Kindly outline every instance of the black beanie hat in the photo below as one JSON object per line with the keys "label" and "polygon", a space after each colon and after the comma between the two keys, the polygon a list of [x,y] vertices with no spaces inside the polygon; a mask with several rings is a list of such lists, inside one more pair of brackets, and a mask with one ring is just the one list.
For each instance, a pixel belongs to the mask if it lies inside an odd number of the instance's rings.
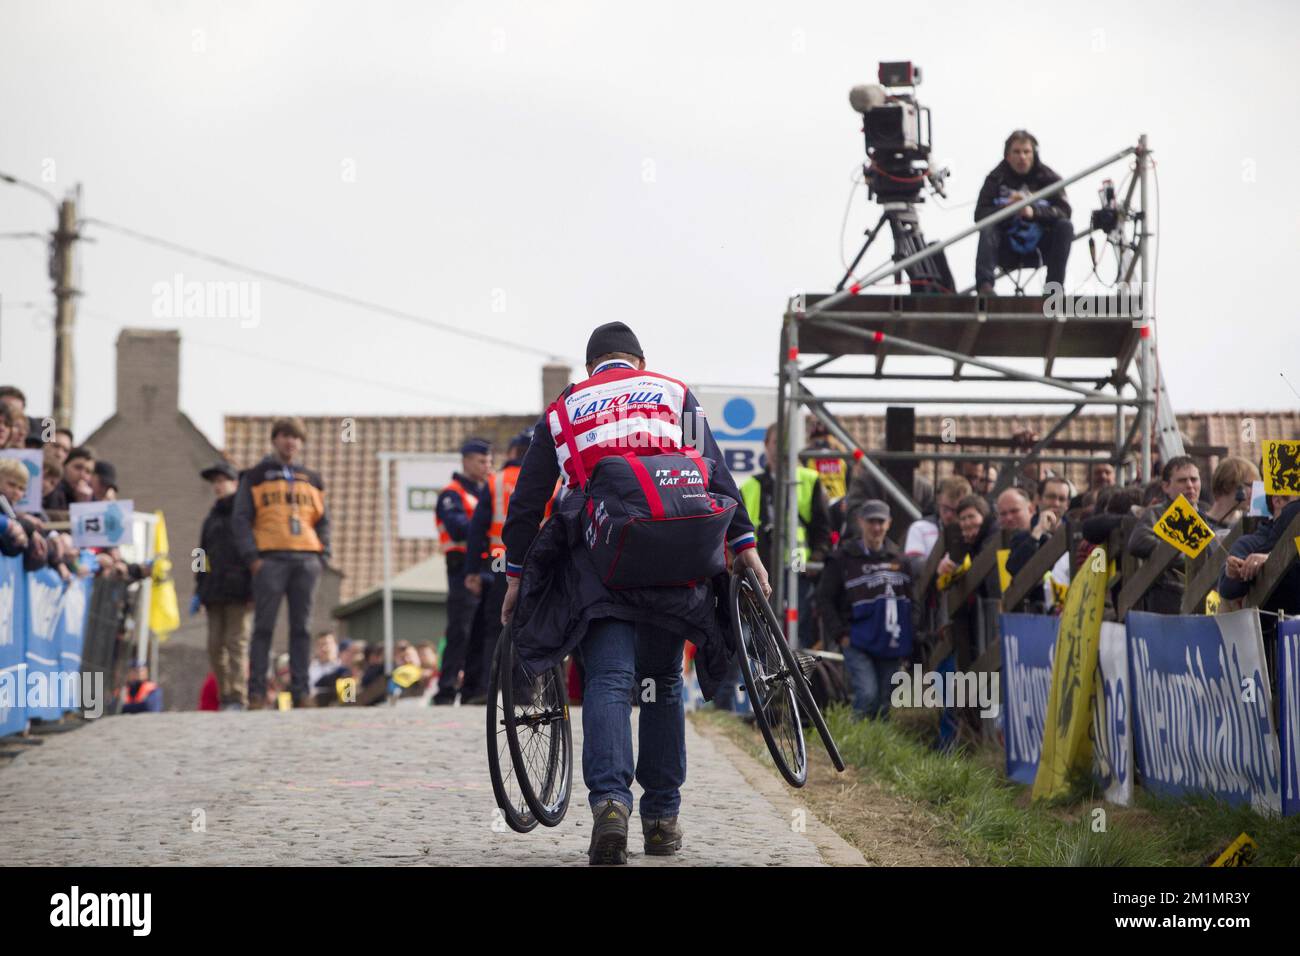
{"label": "black beanie hat", "polygon": [[643,359],[644,355],[637,337],[624,322],[614,321],[600,326],[594,330],[588,341],[586,349],[586,362],[590,363],[602,355],[614,352],[621,352],[631,354]]}

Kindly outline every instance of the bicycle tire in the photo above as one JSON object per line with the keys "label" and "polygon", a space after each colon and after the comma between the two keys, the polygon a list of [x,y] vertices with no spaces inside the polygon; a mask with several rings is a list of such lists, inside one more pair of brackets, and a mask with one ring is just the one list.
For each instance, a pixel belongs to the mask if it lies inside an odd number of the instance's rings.
{"label": "bicycle tire", "polygon": [[[811,717],[814,725],[833,764],[838,772],[844,772],[846,766],[813,695],[810,684],[783,635],[775,613],[767,601],[761,602],[770,626],[775,629],[777,634],[781,635],[777,642],[788,667],[792,673],[796,694],[800,703]],[[745,567],[744,572],[755,592],[760,593],[757,578],[752,568]]]}
{"label": "bicycle tire", "polygon": [[[519,786],[505,728],[504,713],[512,704],[506,699],[501,679],[501,666],[513,667],[513,648],[507,628],[503,630],[494,650],[489,678],[486,723],[488,760],[493,793],[506,824],[517,833],[526,833],[536,828],[539,822],[529,806]],[[503,761],[508,771],[503,775]]]}
{"label": "bicycle tire", "polygon": [[767,618],[757,606],[767,607],[767,602],[757,584],[756,578],[751,580],[742,575],[733,575],[730,585],[730,606],[733,642],[738,654],[741,673],[753,714],[777,769],[791,786],[801,788],[806,784],[808,768],[806,745],[796,699],[795,685],[788,673],[789,668],[776,645],[785,645],[784,637],[778,630],[774,633]]}
{"label": "bicycle tire", "polygon": [[504,712],[504,720],[514,771],[527,806],[540,823],[549,827],[557,826],[566,814],[572,791],[573,756],[572,737],[566,686],[562,667],[557,666],[538,678],[528,680],[533,684],[525,705],[515,685],[515,677],[524,675],[522,668],[502,668],[502,682],[511,704]]}

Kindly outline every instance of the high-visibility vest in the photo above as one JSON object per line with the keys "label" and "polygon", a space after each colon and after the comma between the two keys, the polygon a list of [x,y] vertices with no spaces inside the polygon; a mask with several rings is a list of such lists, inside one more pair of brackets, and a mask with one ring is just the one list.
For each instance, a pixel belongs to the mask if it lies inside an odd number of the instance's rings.
{"label": "high-visibility vest", "polygon": [[[506,465],[498,472],[488,476],[489,495],[493,506],[493,516],[487,537],[488,550],[479,556],[484,560],[493,560],[499,556],[504,558],[506,548],[503,539],[503,531],[508,513],[509,502],[516,486],[521,465]],[[548,520],[553,510],[554,492],[545,505],[542,524]],[[556,492],[561,487],[562,481],[557,479]]]}
{"label": "high-visibility vest", "polygon": [[[815,486],[819,480],[819,474],[811,468],[799,467],[797,471],[798,488],[797,493],[797,504],[800,521],[797,530],[797,552],[803,562],[807,560],[806,527],[812,517],[812,503]],[[740,489],[744,505],[752,523],[757,529],[760,525],[761,497],[761,486],[757,476],[751,476]]]}
{"label": "high-visibility vest", "polygon": [[483,557],[496,557],[505,553],[505,546],[501,536],[506,518],[509,500],[517,482],[520,469],[519,465],[507,465],[498,472],[489,475],[488,480],[489,493],[492,503],[492,521],[487,535],[488,551]]}
{"label": "high-visibility vest", "polygon": [[[445,553],[466,553],[465,541],[455,542],[435,510],[435,519],[439,535],[439,547]],[[477,497],[466,490],[457,479],[453,479],[443,491],[451,490],[457,492],[461,500],[467,518],[471,517],[477,505]]]}
{"label": "high-visibility vest", "polygon": [[134,694],[132,694],[129,684],[124,688],[125,692],[125,697],[124,704],[131,705],[143,703],[148,697],[158,686],[155,682],[146,680],[141,681]]}

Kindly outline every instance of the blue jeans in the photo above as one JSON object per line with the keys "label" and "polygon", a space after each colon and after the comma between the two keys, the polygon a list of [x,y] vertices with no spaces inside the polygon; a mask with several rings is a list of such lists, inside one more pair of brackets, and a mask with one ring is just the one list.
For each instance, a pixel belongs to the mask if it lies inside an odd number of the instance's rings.
{"label": "blue jeans", "polygon": [[842,647],[847,678],[850,688],[853,709],[859,717],[883,717],[888,713],[893,687],[889,680],[898,668],[898,660],[889,658],[878,658],[850,644]]}
{"label": "blue jeans", "polygon": [[[685,716],[682,701],[682,668],[684,637],[651,624],[605,618],[592,621],[581,645],[585,676],[582,711],[583,729],[582,766],[592,808],[611,798],[632,809],[631,785],[634,778],[644,788],[640,808],[642,818],[656,819],[677,816],[680,805],[680,788],[686,779]],[[638,753],[634,769],[631,727],[631,709],[634,692],[640,705]]]}

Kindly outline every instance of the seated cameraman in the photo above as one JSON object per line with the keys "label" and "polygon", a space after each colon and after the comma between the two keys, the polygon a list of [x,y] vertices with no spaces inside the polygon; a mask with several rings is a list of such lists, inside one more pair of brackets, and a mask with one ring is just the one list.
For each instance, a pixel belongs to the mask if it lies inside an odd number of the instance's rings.
{"label": "seated cameraman", "polygon": [[[1074,236],[1070,206],[1063,190],[1021,209],[1020,214],[980,231],[976,257],[976,279],[979,295],[993,295],[996,268],[1045,265],[1048,283],[1063,284],[1070,246]],[[1004,207],[1059,181],[1061,177],[1039,160],[1037,140],[1026,130],[1015,130],[1004,144],[1004,159],[987,176],[976,203],[975,220],[980,221]]]}

